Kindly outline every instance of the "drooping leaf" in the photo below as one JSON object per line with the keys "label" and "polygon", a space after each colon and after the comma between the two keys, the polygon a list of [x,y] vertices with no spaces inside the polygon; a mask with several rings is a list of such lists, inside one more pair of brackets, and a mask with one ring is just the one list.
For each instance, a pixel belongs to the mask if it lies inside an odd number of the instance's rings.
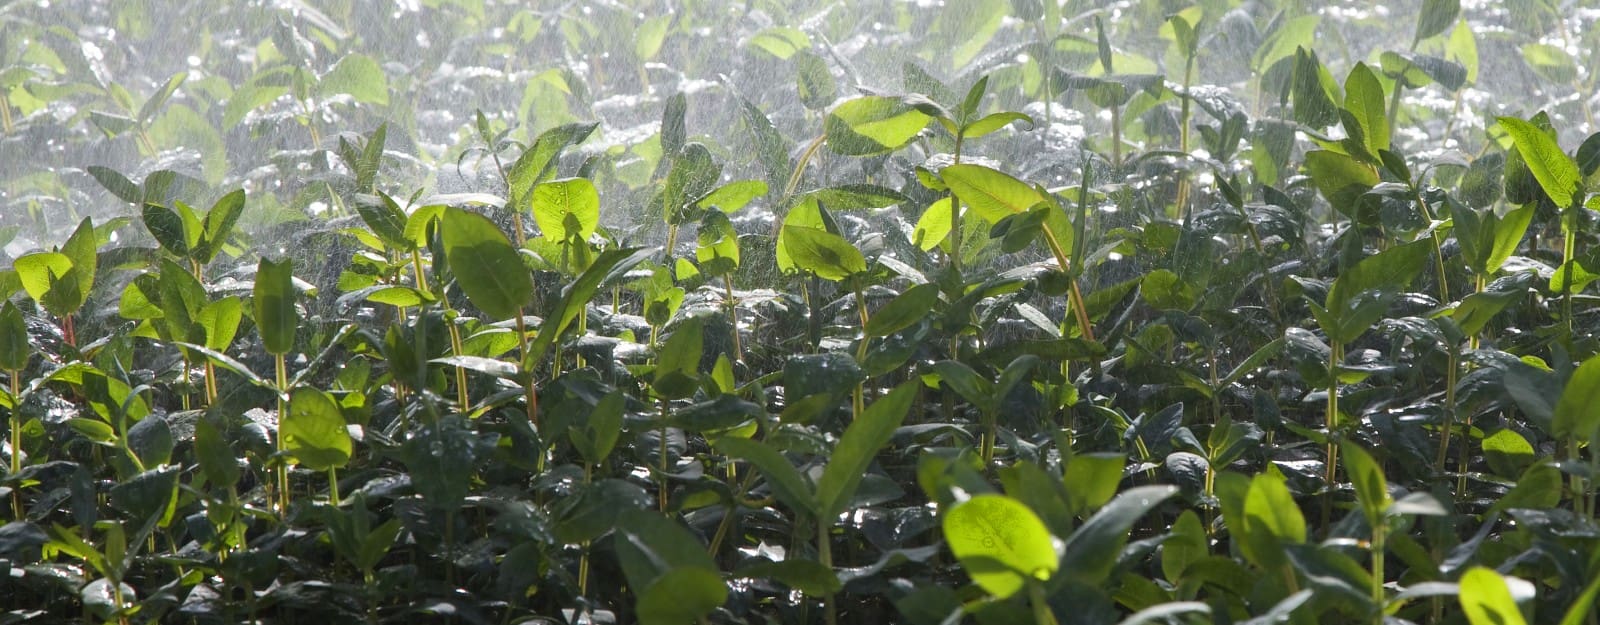
{"label": "drooping leaf", "polygon": [[532,278],[512,244],[494,223],[484,216],[453,207],[446,210],[440,229],[446,258],[457,281],[471,302],[493,319],[502,320],[516,316],[531,299],[533,291]]}
{"label": "drooping leaf", "polygon": [[286,450],[304,466],[315,471],[326,471],[331,468],[342,468],[348,461],[352,452],[352,445],[345,419],[336,401],[326,392],[302,386],[290,394],[287,414],[282,423],[282,434]]}
{"label": "drooping leaf", "polygon": [[262,258],[258,264],[252,299],[255,323],[261,335],[264,346],[269,353],[282,356],[292,350],[300,319],[295,303],[296,290],[293,281],[293,260],[287,258],[280,262],[275,262]]}
{"label": "drooping leaf", "polygon": [[817,484],[816,496],[819,519],[829,520],[843,512],[875,457],[904,419],[917,391],[918,381],[911,381],[900,385],[870,405],[849,425],[841,436]]}
{"label": "drooping leaf", "polygon": [[828,147],[837,153],[849,156],[870,156],[887,153],[900,148],[916,137],[932,118],[925,110],[933,103],[918,97],[863,96],[842,103],[829,112],[823,124]]}

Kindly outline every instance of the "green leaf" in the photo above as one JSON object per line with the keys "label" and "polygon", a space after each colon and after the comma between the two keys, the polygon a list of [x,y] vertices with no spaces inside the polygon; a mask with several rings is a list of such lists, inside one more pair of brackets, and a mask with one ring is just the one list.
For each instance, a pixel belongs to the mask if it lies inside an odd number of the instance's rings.
{"label": "green leaf", "polygon": [[1513,478],[1522,473],[1536,461],[1535,449],[1522,435],[1510,428],[1504,428],[1482,439],[1482,447],[1486,462],[1494,473],[1505,478]]}
{"label": "green leaf", "polygon": [[849,156],[873,156],[887,153],[906,145],[920,133],[932,117],[923,110],[931,103],[916,96],[897,97],[883,96],[863,96],[845,102],[835,107],[825,119],[824,130],[828,145],[834,152]]}
{"label": "green leaf", "polygon": [[533,291],[532,278],[512,244],[494,223],[484,216],[453,207],[447,209],[441,222],[440,231],[446,258],[457,283],[473,304],[493,319],[504,320],[516,316],[531,299]]}
{"label": "green leaf", "polygon": [[961,362],[953,360],[944,360],[933,364],[933,370],[939,374],[940,381],[955,391],[962,397],[986,414],[992,413],[997,407],[995,401],[993,383],[985,377],[981,376],[969,366]]}
{"label": "green leaf", "polygon": [[1318,15],[1306,15],[1286,20],[1267,37],[1257,49],[1251,60],[1250,67],[1258,73],[1264,73],[1280,60],[1290,57],[1297,48],[1311,48],[1320,19]]}
{"label": "green leaf", "polygon": [[765,52],[781,60],[787,60],[797,52],[809,49],[811,45],[810,38],[801,30],[790,27],[770,27],[759,32],[750,39],[747,45],[751,47]]}
{"label": "green leaf", "polygon": [[662,191],[664,219],[667,224],[681,224],[697,216],[687,209],[697,204],[700,199],[712,193],[720,179],[722,169],[705,145],[698,142],[692,142],[685,145],[680,154],[672,159],[665,186]]}
{"label": "green leaf", "polygon": [[14,262],[14,268],[29,296],[40,302],[50,290],[53,280],[67,276],[72,271],[72,262],[66,255],[58,252],[34,252],[18,257]]}
{"label": "green leaf", "polygon": [[1407,287],[1426,264],[1432,253],[1431,239],[1423,239],[1397,246],[1358,261],[1335,280],[1327,295],[1325,308],[1339,324],[1333,328],[1323,327],[1332,340],[1344,343],[1352,342],[1367,330],[1386,312],[1388,301],[1395,294]]}
{"label": "green leaf", "polygon": [[243,211],[246,197],[243,189],[237,189],[225,195],[215,203],[207,213],[201,224],[198,244],[192,250],[194,258],[202,264],[210,263],[226,243]]}
{"label": "green leaf", "polygon": [[1600,355],[1588,359],[1579,366],[1568,380],[1556,404],[1552,424],[1552,434],[1559,439],[1570,439],[1594,441],[1600,433]]}
{"label": "green leaf", "polygon": [[702,208],[715,208],[725,213],[730,213],[738,211],[756,198],[768,193],[769,187],[766,182],[757,180],[741,180],[724,184],[704,196],[695,202],[696,206]]}
{"label": "green leaf", "polygon": [[[594,233],[599,224],[600,212],[600,197],[592,181],[582,178],[569,178],[541,183],[532,191],[531,210],[544,236],[554,241],[566,241],[570,239],[585,241]],[[574,230],[568,228],[569,220],[574,220],[578,228]]]}
{"label": "green leaf", "polygon": [[981,218],[990,223],[995,223],[1010,215],[1026,212],[1045,199],[1036,188],[1009,175],[981,165],[967,164],[958,164],[946,167],[940,172],[940,176],[958,198],[969,205]]}
{"label": "green leaf", "polygon": [[353,203],[359,216],[372,232],[388,246],[401,250],[409,250],[417,247],[412,238],[407,235],[408,219],[401,207],[387,194],[380,191],[374,196],[358,196]]}
{"label": "green leaf", "polygon": [[1460,12],[1460,0],[1425,0],[1419,16],[1411,47],[1415,48],[1418,42],[1441,33],[1455,22]]}
{"label": "green leaf", "polygon": [[13,303],[7,300],[0,307],[0,369],[16,376],[24,368],[33,352],[33,348],[29,340],[29,333],[23,316]]}
{"label": "green leaf", "polygon": [[1034,124],[1033,118],[1023,113],[1006,111],[1002,112],[992,113],[972,122],[961,130],[966,139],[978,138],[992,133],[1017,122],[1025,122],[1030,129]]}
{"label": "green leaf", "polygon": [[678,325],[659,350],[652,387],[658,394],[671,399],[681,399],[690,395],[696,390],[700,363],[704,350],[703,331],[703,321],[698,317],[690,317]]}
{"label": "green leaf", "polygon": [[1388,491],[1387,482],[1381,467],[1360,445],[1350,441],[1343,441],[1340,446],[1345,470],[1355,489],[1358,502],[1371,523],[1383,518],[1393,500]]}
{"label": "green leaf", "polygon": [[288,413],[282,424],[282,434],[286,450],[304,466],[316,472],[345,466],[351,456],[352,444],[345,420],[336,401],[327,393],[313,388],[299,387],[291,393],[288,405]]}
{"label": "green leaf", "polygon": [[706,616],[719,607],[727,600],[728,587],[720,575],[711,568],[697,567],[682,567],[673,569],[662,575],[639,593],[638,614],[639,622],[644,625],[678,625],[704,620]]}
{"label": "green leaf", "polygon": [[1292,86],[1294,120],[1312,128],[1324,128],[1338,121],[1339,117],[1332,92],[1332,78],[1320,62],[1315,52],[1299,48],[1295,50],[1294,76]]}
{"label": "green leaf", "polygon": [[1305,166],[1319,192],[1334,208],[1347,217],[1354,219],[1358,218],[1358,206],[1362,197],[1380,181],[1376,169],[1348,155],[1325,150],[1311,150],[1305,155]]}
{"label": "green leaf", "polygon": [[731,577],[755,580],[772,580],[789,586],[814,597],[822,597],[842,590],[842,584],[834,571],[813,560],[792,558],[776,562],[756,560],[752,563],[742,565],[731,573]]}
{"label": "green leaf", "polygon": [[912,243],[924,251],[930,251],[941,246],[948,239],[952,224],[951,211],[952,199],[947,196],[934,201],[926,208],[914,227],[912,235]]}
{"label": "green leaf", "polygon": [[293,282],[293,261],[289,258],[277,263],[262,258],[256,272],[252,301],[255,321],[265,347],[270,354],[279,355],[286,354],[293,349],[295,338],[300,319],[295,303],[296,291]]}
{"label": "green leaf", "polygon": [[229,296],[209,303],[201,307],[193,320],[203,328],[205,338],[204,345],[210,349],[221,352],[226,350],[231,344],[243,317],[243,304],[237,296]]}
{"label": "green leaf", "polygon": [[904,419],[921,382],[914,380],[900,385],[866,408],[846,429],[833,450],[832,455],[817,484],[816,494],[818,515],[824,522],[829,522],[840,513],[845,512],[851,498],[879,450],[885,445]]}
{"label": "green leaf", "polygon": [[1517,150],[1543,190],[1559,208],[1565,209],[1572,206],[1581,182],[1581,177],[1576,163],[1562,151],[1554,137],[1529,122],[1514,117],[1498,117],[1499,124],[1511,135]]}
{"label": "green leaf", "polygon": [[641,61],[648,61],[654,58],[661,48],[672,24],[675,15],[670,14],[656,15],[643,20],[635,34],[634,45],[636,58]]}
{"label": "green leaf", "polygon": [[1476,84],[1479,72],[1479,59],[1475,35],[1467,22],[1464,18],[1459,20],[1446,43],[1446,58],[1460,64],[1465,70],[1465,82],[1469,84]]}
{"label": "green leaf", "polygon": [[870,316],[864,332],[868,337],[885,337],[917,323],[922,320],[938,301],[939,287],[931,282],[910,287]]}
{"label": "green leaf", "polygon": [[947,511],[942,522],[943,533],[950,549],[976,584],[998,599],[1008,598],[1023,589],[1030,580],[1047,580],[1056,572],[1059,565],[1052,537],[1041,519],[1029,508],[1017,500],[999,494],[980,494],[956,505]]}
{"label": "green leaf", "polygon": [[1075,515],[1080,515],[1104,505],[1115,496],[1122,478],[1127,458],[1121,453],[1092,453],[1073,455],[1067,462],[1063,478],[1070,511]]}
{"label": "green leaf", "polygon": [[842,237],[818,228],[790,225],[783,226],[782,239],[791,260],[798,269],[811,272],[824,279],[832,281],[840,281],[866,271],[866,262],[860,251]]}
{"label": "green leaf", "polygon": [[738,234],[728,216],[720,211],[708,211],[701,222],[698,234],[698,244],[696,250],[696,259],[707,276],[716,276],[730,273],[740,265],[740,255]]}
{"label": "green leaf", "polygon": [[1282,546],[1287,543],[1304,543],[1307,533],[1304,516],[1287,487],[1281,473],[1271,470],[1251,479],[1243,501],[1240,548],[1245,557],[1265,569],[1276,569],[1286,562]]}
{"label": "green leaf", "polygon": [[1345,128],[1353,137],[1357,131],[1362,138],[1368,154],[1375,156],[1382,150],[1390,149],[1390,132],[1385,110],[1385,92],[1375,73],[1364,63],[1357,63],[1346,79],[1344,108],[1359,125],[1359,129]]}
{"label": "green leaf", "polygon": [[1460,580],[1459,602],[1471,625],[1525,625],[1526,621],[1514,600],[1505,579],[1498,573],[1491,569],[1476,565],[1464,573]]}
{"label": "green leaf", "polygon": [[1118,555],[1126,544],[1133,525],[1148,512],[1179,492],[1178,487],[1167,485],[1134,487],[1119,494],[1067,538],[1061,563],[1062,571],[1083,582],[1098,587],[1106,582],[1118,559]]}
{"label": "green leaf", "polygon": [[225,488],[235,486],[241,475],[238,461],[217,427],[210,419],[202,418],[195,423],[194,448],[196,459],[209,484],[215,487]]}
{"label": "green leaf", "polygon": [[1578,77],[1578,66],[1572,55],[1559,46],[1542,43],[1528,43],[1521,48],[1522,56],[1527,66],[1542,78],[1552,83],[1563,84],[1570,84]]}
{"label": "green leaf", "polygon": [[838,96],[836,83],[826,61],[821,57],[808,51],[800,50],[792,58],[796,72],[798,95],[802,104],[809,110],[823,110],[834,102]]}
{"label": "green leaf", "polygon": [[90,166],[85,169],[93,178],[116,197],[128,203],[137,204],[142,203],[143,193],[138,185],[116,170],[101,166]]}
{"label": "green leaf", "polygon": [[629,270],[650,256],[655,250],[634,248],[620,248],[606,251],[597,257],[583,273],[564,289],[555,311],[542,325],[524,360],[524,370],[532,370],[532,364],[540,361],[546,351],[555,341],[587,307],[590,300],[603,283],[613,282],[619,279]]}
{"label": "green leaf", "polygon": [[714,445],[718,450],[730,456],[748,461],[761,472],[775,497],[796,512],[814,519],[820,518],[819,509],[810,486],[805,479],[781,453],[765,442],[737,437],[721,437]]}
{"label": "green leaf", "polygon": [[318,85],[318,93],[324,96],[338,94],[350,95],[358,102],[383,106],[389,105],[389,88],[387,78],[378,62],[371,57],[358,53],[351,53],[342,58],[330,72],[322,77]]}
{"label": "green leaf", "polygon": [[526,149],[507,170],[509,206],[523,206],[527,195],[535,185],[553,178],[560,153],[570,146],[579,144],[588,138],[597,127],[599,123],[575,123],[555,127],[541,133],[532,146]]}

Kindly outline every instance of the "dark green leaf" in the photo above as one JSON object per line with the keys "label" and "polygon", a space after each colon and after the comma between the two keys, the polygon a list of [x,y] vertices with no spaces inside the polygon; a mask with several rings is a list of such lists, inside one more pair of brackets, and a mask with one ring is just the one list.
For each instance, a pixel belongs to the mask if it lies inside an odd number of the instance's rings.
{"label": "dark green leaf", "polygon": [[920,381],[914,380],[900,385],[869,406],[846,428],[817,484],[816,495],[818,517],[826,522],[845,511],[857,487],[879,450],[885,445],[906,416]]}
{"label": "dark green leaf", "polygon": [[254,320],[261,335],[264,346],[269,353],[276,355],[286,354],[293,349],[296,333],[299,323],[299,315],[295,305],[296,290],[293,284],[293,261],[289,258],[277,263],[262,258],[257,268],[253,296]]}

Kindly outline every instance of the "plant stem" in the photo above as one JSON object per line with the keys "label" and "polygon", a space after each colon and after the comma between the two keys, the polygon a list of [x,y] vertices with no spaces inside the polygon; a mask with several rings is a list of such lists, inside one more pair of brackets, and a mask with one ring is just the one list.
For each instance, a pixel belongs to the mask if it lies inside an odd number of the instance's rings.
{"label": "plant stem", "polygon": [[[831,548],[830,526],[824,519],[816,518],[818,560],[830,575],[834,575],[833,562]],[[834,591],[828,590],[824,596],[825,618],[826,625],[837,625],[837,610]]]}
{"label": "plant stem", "polygon": [[[856,358],[859,363],[865,361],[869,338],[866,333],[866,329],[869,322],[869,315],[863,290],[860,285],[858,280],[852,280],[852,284],[862,330],[862,335],[857,349]],[[864,381],[855,385],[852,398],[853,418],[859,418],[864,410]]]}
{"label": "plant stem", "polygon": [[338,481],[337,470],[333,467],[329,467],[328,473],[330,500],[330,504],[336,508],[340,505],[341,500]]}
{"label": "plant stem", "polygon": [[[953,190],[950,193],[951,226],[950,237],[951,249],[949,261],[953,272],[960,272],[961,260],[962,235],[961,224],[961,202]],[[960,164],[962,149],[964,141],[964,133],[957,132],[952,164]]]}
{"label": "plant stem", "polygon": [[1112,119],[1112,162],[1115,169],[1120,169],[1122,162],[1122,147],[1121,109],[1120,105],[1111,107]]}
{"label": "plant stem", "polygon": [[286,518],[289,500],[288,491],[288,478],[289,466],[280,456],[286,451],[286,444],[282,432],[282,425],[287,414],[287,402],[285,396],[288,391],[285,355],[276,353],[275,358],[276,383],[278,390],[278,421],[277,450],[280,454],[277,475],[278,506],[280,518]]}
{"label": "plant stem", "polygon": [[[20,447],[22,423],[20,412],[20,405],[13,405],[10,410],[10,475],[17,475],[21,469]],[[15,370],[8,370],[10,394],[14,404],[18,404],[20,370]],[[13,488],[11,495],[13,515],[13,519],[21,521],[23,517],[20,496],[20,488]]]}
{"label": "plant stem", "polygon": [[668,440],[669,428],[667,423],[670,416],[670,402],[666,399],[660,399],[660,405],[661,425],[659,437],[658,452],[658,469],[660,473],[658,491],[658,497],[659,511],[665,515],[668,505],[668,494],[667,473],[669,468],[667,459],[668,449]]}
{"label": "plant stem", "polygon": [[1083,336],[1087,340],[1092,341],[1096,340],[1083,296],[1075,278],[1070,277],[1070,262],[1066,253],[1053,233],[1047,228],[1042,228],[1046,241],[1063,272],[1069,274],[1069,299]]}
{"label": "plant stem", "polygon": [[1564,217],[1563,270],[1562,308],[1566,334],[1566,342],[1570,343],[1573,335],[1572,304],[1572,285],[1574,278],[1574,266],[1575,247],[1577,232],[1577,200],[1575,197],[1574,206],[1566,208]]}
{"label": "plant stem", "polygon": [[1033,614],[1035,625],[1059,625],[1050,607],[1041,582],[1031,579],[1027,581],[1029,593],[1029,601]]}
{"label": "plant stem", "polygon": [[524,371],[528,378],[525,393],[527,418],[537,431],[538,425],[538,402],[536,386],[534,375],[534,363],[529,362],[529,344],[524,312],[519,308],[516,318],[516,324],[520,349],[520,354]]}
{"label": "plant stem", "polygon": [[1375,617],[1375,625],[1382,625],[1384,621],[1384,607],[1386,600],[1384,587],[1385,583],[1385,562],[1387,523],[1381,520],[1372,528],[1371,551],[1371,597],[1376,606],[1378,611]]}
{"label": "plant stem", "polygon": [[742,362],[742,356],[743,352],[738,321],[737,306],[731,277],[731,273],[725,273],[724,278],[724,285],[725,297],[728,307],[728,315],[731,326],[735,362]]}
{"label": "plant stem", "polygon": [[1343,345],[1338,341],[1331,341],[1328,368],[1329,378],[1325,420],[1328,439],[1326,445],[1325,488],[1322,504],[1322,528],[1330,527],[1333,497],[1337,482],[1338,448],[1335,435],[1339,425],[1338,398],[1339,383],[1338,370],[1343,358]]}
{"label": "plant stem", "polygon": [[11,134],[15,128],[11,107],[8,96],[4,93],[0,93],[0,129],[7,135]]}
{"label": "plant stem", "polygon": [[[1455,349],[1450,349],[1447,362],[1446,399],[1444,410],[1444,420],[1440,445],[1436,458],[1436,472],[1443,475],[1453,428],[1456,405],[1456,387],[1458,362]],[[1464,472],[1466,470],[1464,466],[1457,469]]]}

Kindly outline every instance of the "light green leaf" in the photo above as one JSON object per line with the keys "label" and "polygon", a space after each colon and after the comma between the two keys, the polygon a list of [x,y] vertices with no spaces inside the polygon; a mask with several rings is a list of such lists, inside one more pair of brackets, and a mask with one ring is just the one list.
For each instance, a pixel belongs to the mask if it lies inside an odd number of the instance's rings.
{"label": "light green leaf", "polygon": [[[1359,132],[1369,155],[1377,156],[1380,150],[1388,150],[1390,146],[1390,132],[1385,110],[1385,92],[1375,73],[1365,63],[1357,63],[1346,79],[1344,107],[1360,126]],[[1357,131],[1346,128],[1353,137]]]}
{"label": "light green leaf", "polygon": [[336,401],[325,392],[307,387],[299,387],[291,393],[288,405],[288,415],[283,419],[282,428],[285,449],[304,466],[316,472],[344,466],[349,460],[352,450],[351,439],[343,416]]}
{"label": "light green leaf", "polygon": [[[582,178],[568,178],[542,183],[533,188],[531,203],[532,212],[544,236],[551,240],[561,242],[571,239],[585,242],[598,226],[600,215],[600,201],[598,191],[590,180]],[[576,224],[576,229],[568,228]]]}
{"label": "light green leaf", "polygon": [[299,322],[299,315],[295,305],[296,290],[293,284],[293,262],[291,258],[275,263],[263,258],[258,265],[252,298],[255,321],[267,352],[276,355],[282,355],[292,351]]}
{"label": "light green leaf", "polygon": [[872,156],[887,153],[906,145],[919,134],[931,119],[929,114],[920,109],[932,104],[924,100],[918,101],[915,97],[863,96],[845,102],[835,107],[827,116],[823,125],[829,148],[837,153],[850,156]]}
{"label": "light green leaf", "polygon": [[782,240],[790,257],[796,268],[813,273],[822,278],[833,281],[840,281],[865,271],[866,265],[864,257],[850,242],[839,236],[822,229],[790,225],[785,225],[782,231]]}
{"label": "light green leaf", "polygon": [[378,62],[371,57],[358,53],[351,53],[342,58],[330,72],[322,77],[318,86],[318,92],[322,95],[344,94],[352,96],[357,102],[386,106],[389,102],[389,88],[387,78]]}
{"label": "light green leaf", "polygon": [[1554,137],[1527,121],[1511,117],[1498,117],[1499,124],[1511,135],[1516,148],[1544,191],[1558,207],[1564,209],[1571,206],[1578,191],[1581,180],[1580,172],[1574,160],[1562,151]]}
{"label": "light green leaf", "polygon": [[1007,174],[981,165],[967,164],[958,164],[946,167],[940,172],[940,176],[958,198],[969,205],[981,218],[990,223],[994,223],[1010,215],[1026,212],[1044,199],[1035,188]]}
{"label": "light green leaf", "polygon": [[1525,625],[1526,621],[1514,600],[1505,579],[1498,573],[1491,569],[1476,565],[1461,576],[1460,584],[1459,601],[1471,625]]}
{"label": "light green leaf", "polygon": [[1030,580],[1048,580],[1057,570],[1059,563],[1051,535],[1037,514],[1017,500],[999,494],[980,494],[958,504],[945,513],[942,528],[947,544],[974,582],[996,598],[1005,599],[1021,591]]}

